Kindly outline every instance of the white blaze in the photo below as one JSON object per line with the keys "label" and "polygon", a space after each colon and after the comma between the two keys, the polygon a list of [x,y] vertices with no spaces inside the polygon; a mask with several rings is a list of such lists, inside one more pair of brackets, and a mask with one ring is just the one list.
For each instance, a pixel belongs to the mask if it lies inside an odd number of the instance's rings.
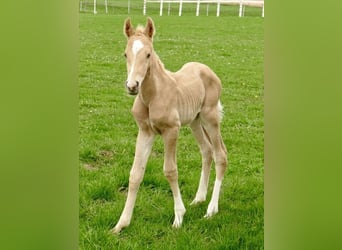
{"label": "white blaze", "polygon": [[141,40],[135,40],[133,43],[132,49],[133,57],[134,55],[132,66],[129,73],[127,86],[130,87],[135,87],[136,84],[134,80],[133,82],[132,79],[131,80],[134,71],[136,56],[139,51],[144,47],[143,42],[142,44]]}
{"label": "white blaze", "polygon": [[133,55],[136,55],[144,46],[142,42],[140,41],[142,40],[135,40],[133,43],[132,49]]}

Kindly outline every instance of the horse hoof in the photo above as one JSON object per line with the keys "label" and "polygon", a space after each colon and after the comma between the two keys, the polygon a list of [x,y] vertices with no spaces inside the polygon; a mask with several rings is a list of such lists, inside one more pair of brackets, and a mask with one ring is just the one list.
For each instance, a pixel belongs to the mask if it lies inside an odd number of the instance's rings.
{"label": "horse hoof", "polygon": [[120,233],[121,232],[121,228],[120,228],[116,226],[117,227],[115,227],[112,229],[110,231],[111,234],[116,235]]}
{"label": "horse hoof", "polygon": [[217,212],[218,214],[218,205],[213,203],[209,203],[209,204],[206,215],[205,214],[204,218],[209,218],[216,214]]}
{"label": "horse hoof", "polygon": [[192,206],[196,205],[205,201],[205,199],[199,199],[195,198],[190,204]]}

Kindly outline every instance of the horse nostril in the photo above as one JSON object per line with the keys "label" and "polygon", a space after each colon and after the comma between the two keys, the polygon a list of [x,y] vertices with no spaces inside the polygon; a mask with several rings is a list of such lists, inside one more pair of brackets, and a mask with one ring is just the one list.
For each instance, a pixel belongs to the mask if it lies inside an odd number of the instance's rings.
{"label": "horse nostril", "polygon": [[136,81],[137,87],[139,86],[139,81]]}

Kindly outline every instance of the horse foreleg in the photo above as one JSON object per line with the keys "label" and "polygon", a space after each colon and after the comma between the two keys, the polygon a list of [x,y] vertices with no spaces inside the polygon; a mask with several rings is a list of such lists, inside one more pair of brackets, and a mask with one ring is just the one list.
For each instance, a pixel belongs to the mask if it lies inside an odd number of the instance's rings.
{"label": "horse foreleg", "polygon": [[174,128],[170,128],[164,131],[163,131],[162,135],[164,143],[164,148],[165,152],[164,159],[164,165],[163,167],[164,173],[170,185],[173,194],[174,202],[174,206],[175,218],[173,223],[173,227],[177,228],[181,226],[183,219],[183,217],[186,211],[185,207],[182,200],[180,191],[178,183],[178,173],[176,161],[176,146],[179,129],[178,127]]}
{"label": "horse foreleg", "polygon": [[130,223],[139,187],[143,179],[144,173],[148,158],[150,154],[153,142],[154,136],[152,132],[140,129],[137,138],[135,156],[132,168],[131,168],[129,180],[128,194],[124,209],[117,224],[112,230],[113,233],[119,233],[123,228],[128,226]]}

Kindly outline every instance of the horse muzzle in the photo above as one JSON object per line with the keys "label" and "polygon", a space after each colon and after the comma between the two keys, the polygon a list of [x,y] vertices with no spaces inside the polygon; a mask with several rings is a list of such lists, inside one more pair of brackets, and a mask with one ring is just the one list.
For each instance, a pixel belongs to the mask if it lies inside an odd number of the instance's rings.
{"label": "horse muzzle", "polygon": [[130,83],[127,80],[126,82],[126,86],[128,93],[128,94],[133,95],[137,95],[139,91],[139,85],[140,85],[138,81],[137,82],[136,80],[134,84]]}

